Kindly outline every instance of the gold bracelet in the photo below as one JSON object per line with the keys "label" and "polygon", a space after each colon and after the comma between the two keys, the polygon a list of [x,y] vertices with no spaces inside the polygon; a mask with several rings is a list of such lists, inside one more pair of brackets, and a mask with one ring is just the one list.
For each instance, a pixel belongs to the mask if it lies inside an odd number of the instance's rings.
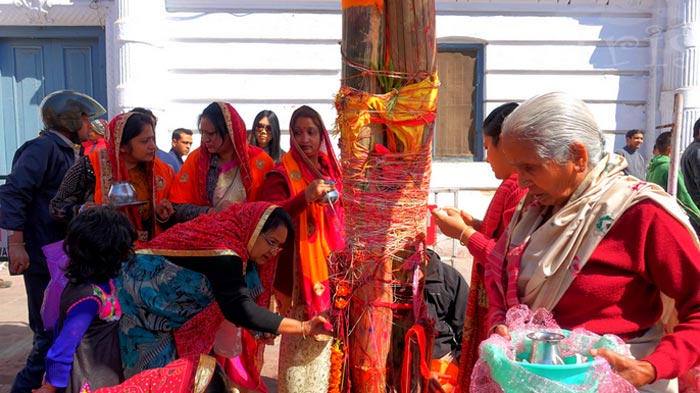
{"label": "gold bracelet", "polygon": [[307,338],[305,334],[305,321],[300,321],[301,329],[301,333],[304,340]]}

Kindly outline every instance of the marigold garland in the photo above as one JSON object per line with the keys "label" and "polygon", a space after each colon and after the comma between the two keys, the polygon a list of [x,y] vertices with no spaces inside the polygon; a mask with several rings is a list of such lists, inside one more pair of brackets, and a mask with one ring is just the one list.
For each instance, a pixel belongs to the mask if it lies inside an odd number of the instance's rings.
{"label": "marigold garland", "polygon": [[342,381],[343,374],[344,350],[344,346],[341,340],[336,339],[331,347],[330,368],[329,388],[328,393],[341,393],[340,389]]}

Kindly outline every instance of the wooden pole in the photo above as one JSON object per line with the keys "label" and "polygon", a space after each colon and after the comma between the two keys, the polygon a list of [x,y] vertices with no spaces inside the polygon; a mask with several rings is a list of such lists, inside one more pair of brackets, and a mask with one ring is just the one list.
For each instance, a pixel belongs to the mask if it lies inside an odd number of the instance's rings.
{"label": "wooden pole", "polygon": [[672,130],[672,138],[670,158],[670,164],[668,178],[667,191],[671,196],[677,196],[678,177],[681,149],[681,133],[683,114],[683,93],[675,93],[674,98],[674,120]]}
{"label": "wooden pole", "polygon": [[[434,0],[385,0],[387,35],[386,42],[388,58],[387,62],[393,66],[391,70],[404,77],[403,85],[416,83],[434,74],[437,70],[437,53],[435,31],[435,5]],[[401,383],[401,371],[404,358],[404,350],[407,344],[405,340],[406,333],[417,321],[404,315],[403,318],[395,318],[393,322],[391,339],[390,356],[387,360],[387,380],[391,387],[398,391]],[[395,272],[394,279],[401,288],[412,287],[412,277],[409,271],[402,271],[399,266],[400,262],[395,262],[391,269]],[[410,384],[412,391],[419,391],[423,388],[420,383],[420,357],[414,352],[414,361],[411,367],[412,381],[403,381]],[[433,127],[432,123],[425,127],[423,134],[423,143],[431,137]],[[398,254],[409,255],[416,250],[406,250]],[[403,151],[404,146],[398,146],[398,151]],[[424,211],[416,211],[415,214],[424,214]],[[394,261],[402,261],[402,258],[395,258]],[[426,343],[432,343],[433,339],[429,339]],[[427,353],[432,353],[431,347]]]}
{"label": "wooden pole", "polygon": [[[436,72],[435,9],[434,0],[343,0],[343,41],[341,45],[344,57],[343,72],[343,86],[350,87],[370,93],[386,93],[402,86],[420,81]],[[381,393],[398,390],[400,382],[400,367],[403,345],[392,345],[392,332],[394,333],[393,344],[400,343],[407,328],[403,326],[397,328],[391,307],[394,301],[393,287],[397,279],[393,273],[399,270],[394,263],[407,257],[417,250],[401,250],[389,256],[386,251],[389,247],[379,245],[367,251],[373,260],[364,263],[366,268],[358,270],[362,277],[357,277],[358,287],[354,289],[353,298],[349,312],[349,323],[351,329],[348,348],[352,390],[358,392]],[[367,133],[371,137],[363,139],[361,143],[367,151],[372,152],[376,144],[386,144],[382,125],[372,122]],[[347,239],[356,239],[363,244],[370,244],[362,239],[363,228],[346,227]],[[375,174],[371,167],[362,174],[367,180],[367,187],[373,187]],[[432,124],[425,127],[423,142],[427,141],[432,133]],[[411,281],[405,276],[400,282],[410,286]],[[415,211],[421,218],[425,222],[425,211]],[[349,205],[346,209],[346,216],[353,213]],[[382,75],[381,83],[375,74]],[[399,153],[403,150],[404,146],[398,146]],[[396,234],[386,234],[390,238]]]}
{"label": "wooden pole", "polygon": [[[366,307],[376,301],[391,303],[391,292],[381,285],[376,285],[391,277],[391,271],[378,270],[362,272],[368,276],[361,279],[362,285],[355,289],[353,296],[356,300],[350,307],[349,320],[353,328],[348,338],[350,385],[355,392],[382,393],[386,388],[386,371],[385,360],[388,355],[390,342],[377,337],[368,338],[368,332],[373,332],[389,323],[386,329],[390,330],[391,322],[391,310],[383,308]],[[375,74],[363,71],[376,68],[381,64],[384,47],[384,21],[382,0],[373,2],[343,1],[343,37],[341,46],[344,58],[343,69],[343,85],[370,93],[382,93]],[[382,142],[382,127],[374,124],[365,132],[368,137],[359,142],[369,151],[375,143]],[[346,228],[349,238],[353,237],[352,233],[361,228]]]}

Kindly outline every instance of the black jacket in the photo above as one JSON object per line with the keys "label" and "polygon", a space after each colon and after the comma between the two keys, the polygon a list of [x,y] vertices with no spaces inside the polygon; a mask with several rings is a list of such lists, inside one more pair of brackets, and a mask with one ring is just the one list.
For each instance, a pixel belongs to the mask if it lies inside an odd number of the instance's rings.
{"label": "black jacket", "polygon": [[431,250],[425,251],[430,260],[427,267],[426,281],[424,293],[427,307],[427,315],[435,320],[436,335],[433,347],[433,358],[441,358],[454,349],[458,357],[461,351],[462,334],[465,321],[469,287],[462,275],[453,267],[442,262],[438,254]]}
{"label": "black jacket", "polygon": [[57,134],[50,132],[43,132],[40,136],[25,143],[16,151],[13,159],[11,172],[4,185],[0,186],[0,228],[23,231],[25,246],[30,259],[30,266],[24,274],[48,274],[46,259],[40,247],[63,239],[65,234],[65,225],[52,220],[49,214],[49,203],[57,191],[66,172],[75,161],[75,148],[67,143]]}

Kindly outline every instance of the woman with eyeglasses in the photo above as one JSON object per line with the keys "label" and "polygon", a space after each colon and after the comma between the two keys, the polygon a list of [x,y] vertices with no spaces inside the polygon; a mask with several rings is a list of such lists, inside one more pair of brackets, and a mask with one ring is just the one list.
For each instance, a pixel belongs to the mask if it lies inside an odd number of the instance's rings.
{"label": "woman with eyeglasses", "polygon": [[[215,345],[217,334],[224,320],[245,328],[273,334],[308,336],[331,333],[323,327],[329,323],[325,315],[317,315],[307,320],[284,318],[256,304],[251,298],[247,283],[251,266],[265,264],[279,253],[288,236],[294,237],[293,223],[288,214],[278,206],[264,202],[233,204],[224,211],[201,216],[173,227],[151,241],[136,248],[136,258],[123,266],[117,285],[123,316],[120,322],[120,337],[122,360],[127,378],[147,369],[162,367],[176,359],[219,351]],[[233,380],[234,384],[256,391],[265,389],[260,375],[247,375],[245,381]],[[250,371],[255,362],[255,352],[246,351],[237,349],[236,364]]]}
{"label": "woman with eyeglasses", "polygon": [[[338,199],[342,182],[340,165],[334,153],[329,135],[319,114],[309,106],[302,106],[293,113],[290,123],[290,151],[281,157],[281,161],[267,176],[264,185],[266,199],[278,203],[295,219],[295,237],[287,243],[278,260],[274,285],[275,295],[280,304],[280,313],[289,317],[303,319],[313,317],[330,309],[329,268],[327,260],[331,252],[344,248],[343,211]],[[279,392],[319,392],[327,390],[330,373],[330,342],[318,337],[314,340],[297,339],[293,337],[282,337],[279,358],[278,384]]]}
{"label": "woman with eyeglasses", "polygon": [[248,145],[246,126],[236,110],[230,104],[222,102],[214,102],[207,106],[199,117],[199,128],[201,135],[201,146],[190,153],[176,177],[170,193],[170,200],[175,207],[174,222],[184,222],[202,214],[221,211],[234,203],[258,201],[264,176],[275,164],[268,154],[258,147]]}
{"label": "woman with eyeglasses", "polygon": [[272,158],[275,163],[279,162],[281,158],[286,152],[281,149],[280,144],[281,133],[279,123],[277,116],[273,111],[267,110],[263,110],[257,114],[252,124],[252,130],[249,137],[249,143],[254,146],[258,146],[262,149]]}

